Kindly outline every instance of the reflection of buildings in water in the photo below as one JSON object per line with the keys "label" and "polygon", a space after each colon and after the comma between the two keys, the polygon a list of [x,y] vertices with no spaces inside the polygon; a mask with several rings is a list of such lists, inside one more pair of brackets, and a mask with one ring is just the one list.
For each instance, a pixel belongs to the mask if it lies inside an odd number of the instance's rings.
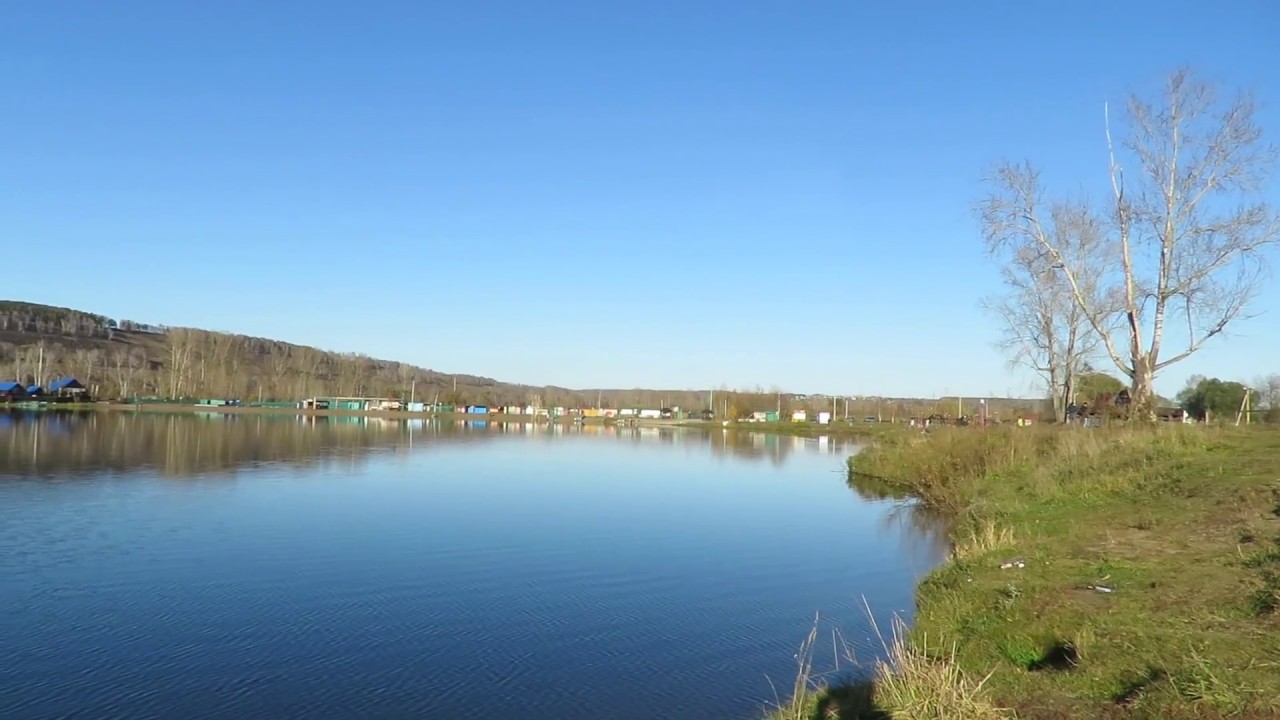
{"label": "reflection of buildings in water", "polygon": [[343,415],[256,414],[115,412],[32,412],[0,413],[0,475],[39,475],[110,471],[148,471],[174,477],[233,470],[262,463],[287,463],[303,466],[337,462],[362,462],[375,451],[428,451],[434,441],[455,437],[479,440],[507,435],[550,438],[572,436],[612,437],[637,443],[654,443],[706,449],[715,456],[769,461],[779,465],[794,451],[849,452],[828,438],[808,439],[770,434],[653,426],[622,428],[612,425],[552,423],[496,423],[483,420],[406,419]]}
{"label": "reflection of buildings in water", "polygon": [[711,435],[710,442],[713,454],[720,456],[732,456],[748,459],[768,459],[773,465],[781,465],[792,455],[798,453],[826,455],[841,461],[858,451],[860,445],[854,440],[825,435],[809,437],[747,431],[723,431]]}
{"label": "reflection of buildings in water", "polygon": [[172,477],[185,477],[205,473],[230,471],[267,462],[305,465],[360,462],[372,451],[399,446],[403,438],[400,426],[345,422],[346,418],[306,418],[304,422],[294,415],[254,415],[128,412],[49,412],[7,417],[8,423],[0,423],[0,474],[41,476],[104,472],[150,472]]}

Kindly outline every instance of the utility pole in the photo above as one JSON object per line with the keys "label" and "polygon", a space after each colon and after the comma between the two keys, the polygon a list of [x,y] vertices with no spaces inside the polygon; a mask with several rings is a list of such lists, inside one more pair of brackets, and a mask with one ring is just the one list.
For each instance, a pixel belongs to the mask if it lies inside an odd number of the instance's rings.
{"label": "utility pole", "polygon": [[1246,425],[1250,423],[1250,419],[1249,415],[1250,411],[1250,390],[1246,388],[1237,417],[1235,425],[1238,427],[1243,419]]}
{"label": "utility pole", "polygon": [[411,381],[411,385],[410,404],[413,405],[416,395],[415,396],[416,387],[416,378]]}

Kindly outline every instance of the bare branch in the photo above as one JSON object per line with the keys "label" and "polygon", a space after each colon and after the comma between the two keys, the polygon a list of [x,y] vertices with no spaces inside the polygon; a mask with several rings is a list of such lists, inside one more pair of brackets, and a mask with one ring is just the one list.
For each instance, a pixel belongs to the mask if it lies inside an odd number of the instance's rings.
{"label": "bare branch", "polygon": [[[1053,233],[1061,218],[1045,220],[1043,208],[1063,205],[1044,202],[1037,173],[1028,167],[1001,166],[994,179],[999,189],[983,206],[982,224],[989,251],[1006,263],[1010,247],[1033,245],[1058,269],[1072,300],[1117,367],[1132,379],[1135,403],[1149,402],[1154,396],[1153,381],[1157,372],[1192,355],[1244,316],[1266,273],[1265,252],[1280,241],[1280,219],[1259,194],[1278,160],[1276,148],[1263,144],[1252,96],[1242,93],[1223,105],[1213,87],[1199,80],[1189,69],[1180,69],[1170,75],[1158,104],[1131,97],[1127,104],[1127,133],[1120,144],[1113,139],[1109,103],[1104,103],[1104,125],[1111,196],[1105,213],[1108,225],[1088,253],[1073,252],[1086,245]],[[1172,341],[1167,337],[1166,319],[1172,313],[1183,322]],[[1119,153],[1123,148],[1137,170],[1127,182]],[[1166,341],[1183,343],[1180,351],[1166,357],[1162,350]]]}

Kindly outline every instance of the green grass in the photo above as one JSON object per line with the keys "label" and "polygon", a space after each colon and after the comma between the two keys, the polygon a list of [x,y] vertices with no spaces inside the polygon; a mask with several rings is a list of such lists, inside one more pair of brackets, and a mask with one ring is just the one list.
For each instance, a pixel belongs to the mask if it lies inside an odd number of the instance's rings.
{"label": "green grass", "polygon": [[822,435],[833,437],[872,439],[890,436],[907,434],[907,426],[902,423],[874,423],[848,422],[840,420],[825,425],[814,422],[753,422],[731,421],[726,425],[721,421],[685,420],[681,425],[712,430],[723,429],[733,432],[753,432],[792,436],[815,437]]}
{"label": "green grass", "polygon": [[[1280,718],[1280,458],[1280,432],[1273,428],[1212,429],[1167,427],[939,429],[928,434],[888,435],[851,461],[850,485],[867,496],[910,495],[948,521],[954,547],[952,557],[920,583],[915,624],[890,657],[926,655],[947,672],[910,674],[894,668],[879,670],[867,707],[827,717],[983,717],[972,708],[994,707],[1020,718]],[[945,696],[940,684],[958,685],[972,701],[967,712],[940,713],[909,702],[912,696]],[[1012,556],[1025,560],[1025,568],[999,569]]]}

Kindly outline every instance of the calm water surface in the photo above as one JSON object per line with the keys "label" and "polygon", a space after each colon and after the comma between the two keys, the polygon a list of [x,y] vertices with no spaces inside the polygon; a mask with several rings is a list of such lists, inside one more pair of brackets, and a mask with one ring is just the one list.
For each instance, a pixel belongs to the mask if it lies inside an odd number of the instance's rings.
{"label": "calm water surface", "polygon": [[[254,416],[98,414],[0,416],[0,718],[459,718],[753,718],[792,679],[798,645],[820,612],[823,638],[837,631],[868,664],[879,647],[864,615],[864,595],[883,627],[891,613],[910,614],[914,581],[939,558],[939,539],[887,502],[860,498],[839,472],[854,447],[833,441],[685,430],[548,429]],[[834,671],[830,641],[824,640],[815,664]]]}

